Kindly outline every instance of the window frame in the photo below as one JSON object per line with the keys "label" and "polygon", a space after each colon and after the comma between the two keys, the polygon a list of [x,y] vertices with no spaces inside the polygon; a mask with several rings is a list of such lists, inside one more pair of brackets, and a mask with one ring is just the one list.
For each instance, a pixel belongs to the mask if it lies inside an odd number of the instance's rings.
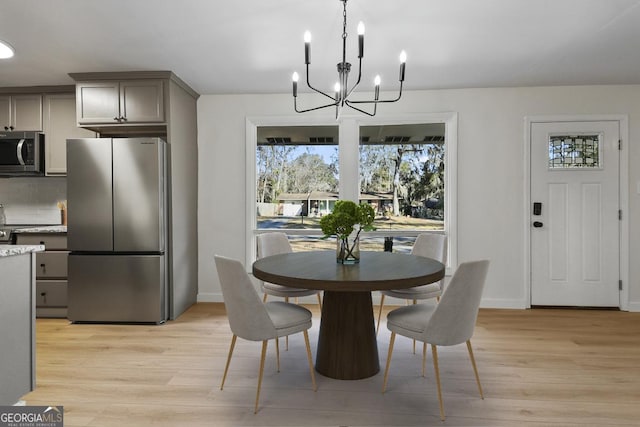
{"label": "window frame", "polygon": [[[458,113],[454,112],[440,113],[406,114],[407,115],[367,118],[343,117],[338,121],[328,118],[309,116],[257,116],[247,117],[245,121],[246,161],[246,239],[245,264],[248,270],[256,257],[256,235],[274,230],[257,228],[256,199],[256,168],[257,128],[265,126],[338,126],[339,140],[339,198],[357,201],[360,193],[359,185],[359,146],[361,126],[416,124],[429,123],[441,123],[445,125],[445,188],[444,231],[433,231],[448,235],[448,249],[447,276],[457,267],[457,142]],[[382,230],[365,233],[365,235],[414,237],[421,232],[417,230]],[[321,230],[285,230],[288,235],[322,235]]]}

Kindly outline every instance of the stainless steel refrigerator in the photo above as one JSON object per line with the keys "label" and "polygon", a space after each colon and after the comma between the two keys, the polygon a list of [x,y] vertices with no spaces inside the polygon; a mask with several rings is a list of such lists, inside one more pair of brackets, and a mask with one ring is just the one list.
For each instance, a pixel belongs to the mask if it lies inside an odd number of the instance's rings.
{"label": "stainless steel refrigerator", "polygon": [[167,223],[166,142],[160,138],[89,138],[91,139],[67,139],[67,176],[68,244],[70,252],[68,260],[68,319],[74,322],[95,322],[162,323],[168,318],[168,282]]}

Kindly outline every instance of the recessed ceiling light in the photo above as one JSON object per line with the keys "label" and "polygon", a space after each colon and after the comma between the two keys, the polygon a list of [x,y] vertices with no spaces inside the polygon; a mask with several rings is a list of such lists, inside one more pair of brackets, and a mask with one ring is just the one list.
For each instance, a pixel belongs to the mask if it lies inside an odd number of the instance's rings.
{"label": "recessed ceiling light", "polygon": [[14,55],[14,49],[7,43],[2,40],[0,40],[0,59],[4,59],[13,57]]}

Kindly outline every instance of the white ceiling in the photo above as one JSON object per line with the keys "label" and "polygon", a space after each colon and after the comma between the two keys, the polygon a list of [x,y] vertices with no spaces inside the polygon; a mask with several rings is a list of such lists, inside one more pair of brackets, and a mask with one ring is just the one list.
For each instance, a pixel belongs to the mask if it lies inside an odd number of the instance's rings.
{"label": "white ceiling", "polygon": [[[171,70],[201,94],[247,93],[285,93],[291,90],[290,75],[295,70],[304,75],[304,50],[302,36],[307,28],[313,35],[311,58],[312,84],[330,92],[336,79],[335,65],[341,58],[342,3],[337,0],[58,0],[0,0],[0,38],[10,43],[16,50],[15,58],[0,61],[0,87],[71,84],[70,72],[148,70]],[[375,73],[382,76],[382,90],[395,90],[398,76],[398,53],[404,48],[408,55],[405,88],[409,90],[447,88],[598,84],[640,84],[640,0],[348,0],[348,59],[356,69],[357,24],[361,19],[366,25],[363,85],[369,89]]]}

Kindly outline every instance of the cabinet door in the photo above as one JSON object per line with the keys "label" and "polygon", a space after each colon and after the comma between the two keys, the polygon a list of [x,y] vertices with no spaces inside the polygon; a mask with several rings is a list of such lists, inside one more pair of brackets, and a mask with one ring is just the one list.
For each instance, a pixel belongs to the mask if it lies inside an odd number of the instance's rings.
{"label": "cabinet door", "polygon": [[120,101],[122,121],[123,124],[132,123],[157,123],[165,121],[164,113],[163,90],[163,82],[160,80],[133,80],[120,82]]}
{"label": "cabinet door", "polygon": [[90,131],[86,129],[78,127],[76,121],[76,98],[74,94],[51,94],[44,97],[44,122],[45,144],[45,165],[46,175],[66,175],[66,138],[92,138],[96,136],[95,132]]}
{"label": "cabinet door", "polygon": [[119,92],[119,85],[117,81],[111,81],[107,82],[91,82],[77,83],[76,87],[77,117],[77,122],[79,125],[100,123],[107,124],[118,124],[120,119]]}
{"label": "cabinet door", "polygon": [[42,95],[17,95],[11,97],[11,108],[12,124],[15,131],[42,131],[43,127],[42,100]]}
{"label": "cabinet door", "polygon": [[11,124],[11,96],[0,96],[0,130],[7,130]]}

